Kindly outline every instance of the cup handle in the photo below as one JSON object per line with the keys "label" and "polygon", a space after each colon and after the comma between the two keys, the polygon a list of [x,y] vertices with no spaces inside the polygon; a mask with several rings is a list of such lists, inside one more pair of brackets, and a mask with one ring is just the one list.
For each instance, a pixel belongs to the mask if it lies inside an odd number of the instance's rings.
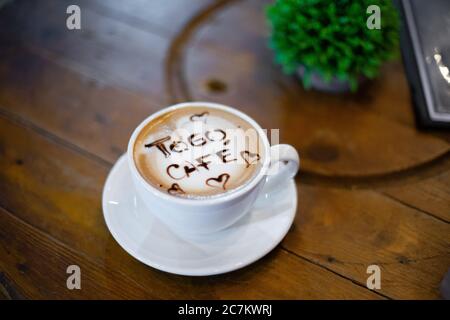
{"label": "cup handle", "polygon": [[300,163],[299,155],[295,148],[290,145],[284,144],[280,144],[271,146],[270,151],[271,162],[269,169],[267,173],[266,180],[263,190],[264,193],[270,193],[276,190],[282,182],[286,181],[294,177],[298,171]]}

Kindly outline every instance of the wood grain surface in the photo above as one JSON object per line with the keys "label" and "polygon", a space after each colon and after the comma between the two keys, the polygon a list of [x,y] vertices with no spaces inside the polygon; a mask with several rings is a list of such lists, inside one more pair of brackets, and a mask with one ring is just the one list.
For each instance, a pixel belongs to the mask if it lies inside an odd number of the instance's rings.
{"label": "wood grain surface", "polygon": [[[448,132],[422,131],[416,130],[408,87],[401,61],[393,61],[384,66],[378,79],[364,85],[357,94],[334,95],[304,90],[297,79],[282,74],[267,46],[268,29],[264,20],[264,6],[269,1],[245,0],[181,0],[87,1],[15,0],[0,10],[0,299],[132,299],[136,298],[163,299],[438,299],[440,282],[450,266],[450,136]],[[235,106],[256,119],[263,127],[280,129],[281,142],[293,144],[302,156],[302,168],[297,178],[299,204],[295,223],[282,243],[263,259],[238,271],[214,277],[186,277],[168,274],[148,267],[128,255],[113,239],[104,222],[101,206],[101,193],[108,171],[125,149],[132,130],[143,118],[173,102],[192,99],[215,101]],[[68,31],[65,26],[67,5],[76,3],[82,8],[82,30]],[[74,263],[83,269],[83,290],[68,290],[66,268]],[[367,266],[378,264],[382,271],[382,287],[378,291],[366,288]]]}

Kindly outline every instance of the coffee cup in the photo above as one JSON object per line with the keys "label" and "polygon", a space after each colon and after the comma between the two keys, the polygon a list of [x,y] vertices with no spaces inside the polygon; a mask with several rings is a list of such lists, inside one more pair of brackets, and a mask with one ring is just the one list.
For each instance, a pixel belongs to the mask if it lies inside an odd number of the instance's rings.
{"label": "coffee cup", "polygon": [[127,159],[136,192],[148,209],[174,231],[185,234],[205,234],[217,232],[230,226],[249,212],[258,196],[278,192],[278,187],[295,176],[299,167],[299,155],[292,146],[284,144],[270,146],[266,133],[252,118],[237,109],[216,103],[202,102],[186,102],[167,107],[149,116],[134,130],[128,144]]}

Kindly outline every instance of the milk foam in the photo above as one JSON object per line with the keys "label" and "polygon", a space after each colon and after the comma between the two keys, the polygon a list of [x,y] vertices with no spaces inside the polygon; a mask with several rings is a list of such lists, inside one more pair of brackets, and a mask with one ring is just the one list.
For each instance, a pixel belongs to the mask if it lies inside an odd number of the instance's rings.
{"label": "milk foam", "polygon": [[225,111],[198,106],[179,109],[165,114],[150,122],[140,133],[135,143],[134,150],[134,159],[141,174],[149,183],[172,195],[184,197],[204,197],[217,195],[234,190],[242,186],[252,178],[260,168],[263,160],[262,143],[256,131],[250,124],[238,117]]}

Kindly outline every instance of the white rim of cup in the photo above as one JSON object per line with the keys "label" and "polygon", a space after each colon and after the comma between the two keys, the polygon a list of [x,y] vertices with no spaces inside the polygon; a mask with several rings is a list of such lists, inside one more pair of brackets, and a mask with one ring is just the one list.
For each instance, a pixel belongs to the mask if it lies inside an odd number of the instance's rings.
{"label": "white rim of cup", "polygon": [[[132,172],[146,189],[159,197],[175,203],[186,205],[206,205],[217,204],[237,198],[242,195],[251,190],[257,185],[266,174],[270,163],[270,144],[265,133],[256,121],[244,113],[232,107],[221,104],[201,101],[194,101],[180,103],[166,107],[149,116],[138,125],[133,132],[129,141],[127,151],[127,158],[128,164]],[[186,107],[204,107],[222,110],[233,114],[243,119],[256,129],[262,140],[264,145],[264,162],[257,176],[252,179],[247,183],[227,193],[217,195],[210,198],[183,198],[167,194],[147,182],[138,170],[134,161],[134,144],[137,137],[141,130],[151,121],[157,117],[171,111]]]}

